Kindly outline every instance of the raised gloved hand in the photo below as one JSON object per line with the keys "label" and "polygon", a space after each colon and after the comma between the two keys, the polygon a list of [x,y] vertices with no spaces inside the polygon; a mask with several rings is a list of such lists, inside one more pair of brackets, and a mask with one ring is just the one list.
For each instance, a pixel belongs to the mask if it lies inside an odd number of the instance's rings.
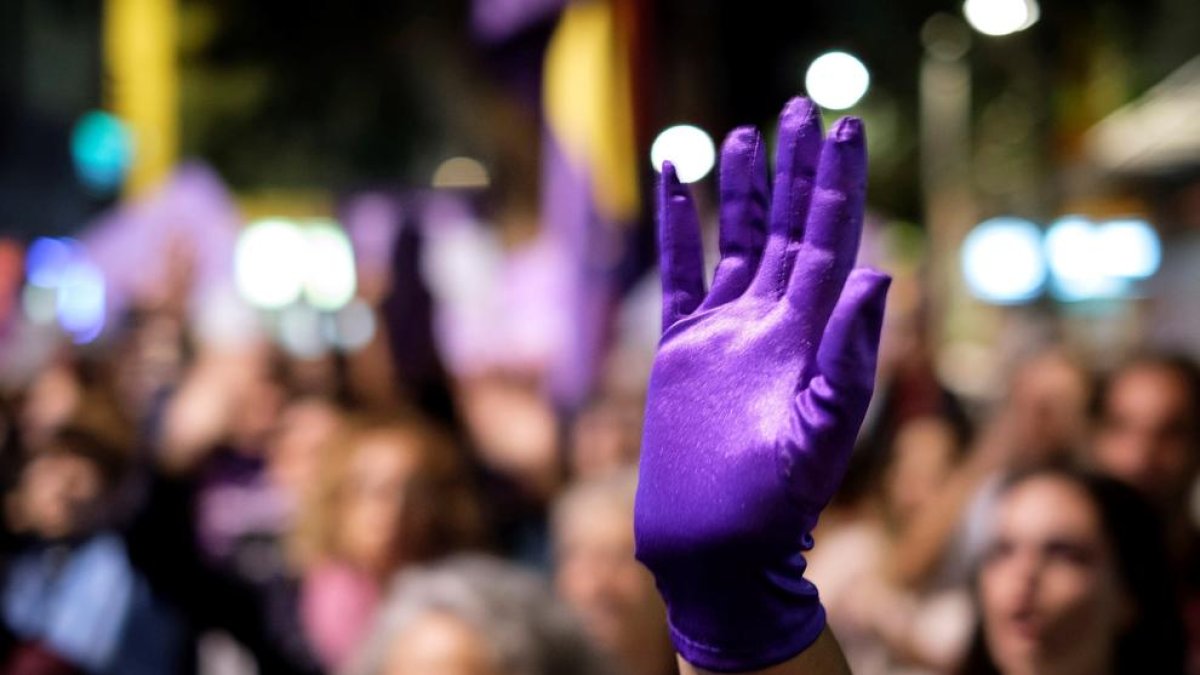
{"label": "raised gloved hand", "polygon": [[819,515],[839,485],[873,390],[880,331],[889,277],[875,271],[853,268],[861,235],[866,173],[865,136],[859,119],[843,118],[823,137],[819,109],[805,98],[792,99],[781,115],[773,192],[768,193],[764,142],[753,127],[734,130],[723,145],[720,172],[720,259],[711,290],[705,292],[700,228],[691,198],[669,163],[663,166],[659,217],[661,268],[664,294],[663,333],[650,380],[635,521],[637,556],[653,573],[667,605],[672,639],[681,657],[706,670],[730,672],[754,670],[784,661],[806,649],[824,629],[825,619],[816,588],[803,578],[806,551]]}

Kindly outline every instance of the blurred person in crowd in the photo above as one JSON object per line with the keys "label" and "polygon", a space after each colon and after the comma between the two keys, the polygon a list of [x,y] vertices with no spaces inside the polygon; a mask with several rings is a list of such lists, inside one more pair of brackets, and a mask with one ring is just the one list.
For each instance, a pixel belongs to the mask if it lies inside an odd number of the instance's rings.
{"label": "blurred person in crowd", "polygon": [[[256,565],[263,544],[272,547],[291,526],[297,499],[291,465],[314,462],[313,454],[329,436],[339,414],[334,403],[318,396],[293,396],[286,360],[273,349],[261,348],[220,369],[238,368],[237,375],[217,373],[214,366],[198,365],[181,391],[170,400],[161,460],[168,470],[194,483],[195,521],[201,551],[210,563],[250,579],[261,576],[246,567]],[[282,474],[274,472],[282,465]]]}
{"label": "blurred person in crowd", "polygon": [[928,332],[927,297],[917,274],[899,274],[894,278],[882,330],[876,390],[850,460],[845,479],[826,520],[853,515],[864,499],[869,499],[879,492],[897,433],[910,421],[925,417],[946,418],[957,428],[968,426],[966,413],[958,399],[940,382],[935,372],[933,350]]}
{"label": "blurred person in crowd", "polygon": [[634,672],[609,670],[589,645],[581,628],[538,577],[511,564],[487,557],[459,556],[429,567],[416,567],[403,572],[381,610],[370,637],[352,667],[344,671],[352,675],[598,675],[611,672]]}
{"label": "blurred person in crowd", "polygon": [[674,652],[668,637],[665,609],[657,593],[652,576],[634,557],[633,513],[637,481],[635,469],[630,469],[575,484],[558,499],[553,514],[553,531],[555,546],[555,586],[559,597],[569,605],[582,620],[583,626],[596,645],[614,658],[622,673],[630,675],[662,675],[675,672]]}
{"label": "blurred person in crowd", "polygon": [[1122,674],[1149,673],[1168,675],[1183,673],[1184,646],[1160,523],[1152,509],[1132,489],[1108,477],[1072,469],[1048,467],[1015,474],[1002,486],[995,511],[996,527],[977,570],[976,583],[981,624],[962,672],[970,674],[1036,675],[1102,673]]}
{"label": "blurred person in crowd", "polygon": [[[257,497],[267,505],[261,512],[272,517],[258,521],[256,527],[242,533],[233,565],[224,569],[255,602],[261,615],[261,628],[266,638],[286,661],[287,666],[273,665],[274,670],[284,667],[299,672],[314,672],[318,667],[314,646],[305,639],[300,620],[300,570],[288,553],[286,541],[298,525],[300,507],[308,493],[317,483],[323,455],[341,429],[345,415],[340,406],[320,396],[302,396],[284,405],[272,433],[265,441],[264,466]],[[232,511],[244,507],[253,507],[255,497],[249,495],[247,503],[235,493],[209,504],[214,508]]]}
{"label": "blurred person in crowd", "polygon": [[1200,673],[1200,531],[1194,518],[1192,499],[1200,469],[1200,367],[1185,356],[1164,353],[1140,355],[1127,362],[1112,375],[1098,397],[1096,425],[1092,447],[1092,459],[1098,469],[1136,488],[1156,507],[1164,519],[1169,549],[1184,607],[1189,636],[1189,672]]}
{"label": "blurred person in crowd", "polygon": [[[313,477],[316,455],[335,430],[341,409],[324,399],[299,397],[289,402],[286,381],[267,350],[216,360],[201,360],[192,365],[182,385],[166,401],[156,455],[144,467],[139,507],[128,532],[132,557],[157,589],[188,615],[189,638],[199,646],[230,643],[205,639],[222,633],[246,650],[262,672],[311,674],[321,670],[315,651],[305,638],[299,619],[300,574],[288,554],[287,539],[297,521],[300,485]],[[202,647],[198,658],[201,665],[223,657],[219,650]]]}
{"label": "blurred person in crowd", "polygon": [[136,424],[139,438],[150,439],[156,437],[164,405],[169,401],[169,397],[185,375],[192,348],[184,321],[179,317],[156,311],[135,310],[127,317],[114,351],[115,388],[121,404]]}
{"label": "blurred person in crowd", "polygon": [[298,509],[309,489],[318,482],[319,470],[322,464],[322,454],[341,430],[346,414],[340,406],[330,399],[319,396],[301,396],[285,405],[271,439],[267,445],[267,475],[270,482],[288,504],[288,509]]}
{"label": "blurred person in crowd", "polygon": [[[21,461],[22,449],[20,443],[20,432],[17,409],[9,398],[0,393],[0,494],[8,494],[14,485],[21,467]],[[0,554],[6,550],[6,541],[7,527],[0,527]]]}
{"label": "blurred person in crowd", "polygon": [[925,416],[907,422],[898,432],[884,472],[881,491],[870,507],[861,509],[857,518],[845,519],[830,528],[822,528],[810,557],[807,574],[818,585],[829,619],[853,671],[858,675],[944,672],[960,660],[969,637],[972,614],[968,585],[930,583],[914,591],[898,585],[889,577],[888,561],[901,535],[960,463],[965,443],[961,433],[946,419]]}
{"label": "blurred person in crowd", "polygon": [[17,421],[23,446],[35,449],[48,442],[60,428],[70,425],[81,425],[111,438],[117,446],[126,447],[134,441],[129,431],[129,419],[121,405],[110,373],[103,364],[64,352],[42,368],[25,389],[21,398]]}
{"label": "blurred person in crowd", "polygon": [[49,364],[42,368],[24,390],[19,420],[21,431],[26,443],[33,446],[38,446],[49,440],[57,429],[67,422],[80,404],[84,388],[79,373],[68,364],[61,361]]}
{"label": "blurred person in crowd", "polygon": [[[425,239],[423,233],[426,205],[423,199],[410,195],[397,200],[379,195],[364,195],[346,205],[353,212],[356,208],[381,209],[368,218],[372,224],[359,230],[358,234],[372,241],[363,244],[356,255],[359,298],[372,308],[375,317],[373,335],[367,344],[347,356],[345,363],[348,389],[356,400],[373,409],[382,409],[402,405],[413,407],[431,420],[458,434],[462,425],[449,373],[441,356],[434,332],[434,300],[424,276]],[[347,222],[361,219],[363,214],[346,213]]]}
{"label": "blurred person in crowd", "polygon": [[572,420],[570,435],[570,446],[568,459],[570,475],[577,480],[585,480],[618,472],[627,467],[636,466],[640,447],[641,423],[641,403],[616,397],[602,397],[587,406]]}
{"label": "blurred person in crowd", "polygon": [[965,582],[973,564],[987,540],[991,510],[1005,476],[1012,472],[1077,456],[1083,444],[1087,427],[1087,407],[1091,390],[1090,374],[1070,356],[1057,348],[1042,352],[1020,364],[1012,375],[1006,400],[986,423],[965,461],[952,473],[935,496],[916,513],[903,533],[892,560],[893,575],[899,582],[916,590],[934,581],[951,585]]}
{"label": "blurred person in crowd", "polygon": [[550,553],[547,519],[548,507],[563,485],[564,469],[560,451],[558,421],[549,400],[539,389],[533,378],[506,373],[494,373],[464,380],[459,383],[458,398],[468,436],[482,470],[490,503],[496,512],[491,518],[505,556],[548,570]]}
{"label": "blurred person in crowd", "polygon": [[135,423],[140,437],[149,440],[157,437],[165,405],[195,364],[197,355],[212,347],[193,335],[188,322],[190,306],[196,301],[196,250],[186,238],[177,234],[169,234],[161,253],[156,282],[137,289],[128,299],[130,303],[124,314],[110,332],[114,379],[121,404]]}
{"label": "blurred person in crowd", "polygon": [[24,538],[8,563],[0,593],[0,610],[10,640],[0,659],[0,672],[23,675],[65,673],[153,674],[179,672],[186,658],[182,624],[175,612],[157,598],[130,558],[124,540],[118,532],[118,492],[128,468],[128,453],[89,431],[70,426],[56,431],[28,460],[6,502],[8,526]]}
{"label": "blurred person in crowd", "polygon": [[369,630],[387,580],[404,567],[479,543],[481,516],[459,450],[442,432],[414,416],[393,416],[376,420],[362,420],[352,423],[321,458],[316,484],[301,509],[293,543],[295,553],[304,569],[300,600],[301,622],[322,663],[332,671],[345,667]]}
{"label": "blurred person in crowd", "polygon": [[332,350],[320,355],[309,358],[291,357],[286,360],[284,367],[290,391],[295,395],[317,397],[349,403],[357,402],[349,389],[350,385],[346,355]]}

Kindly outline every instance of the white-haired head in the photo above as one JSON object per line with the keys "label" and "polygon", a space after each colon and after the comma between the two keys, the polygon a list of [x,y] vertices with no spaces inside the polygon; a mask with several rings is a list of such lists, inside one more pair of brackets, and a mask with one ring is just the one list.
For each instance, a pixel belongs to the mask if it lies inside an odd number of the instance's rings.
{"label": "white-haired head", "polygon": [[449,616],[469,627],[482,641],[494,671],[500,675],[607,675],[609,671],[569,611],[556,600],[543,580],[532,573],[501,560],[481,555],[462,555],[432,565],[411,567],[400,574],[379,614],[373,631],[347,675],[386,675],[388,665],[394,658],[397,639],[423,619],[432,615]]}

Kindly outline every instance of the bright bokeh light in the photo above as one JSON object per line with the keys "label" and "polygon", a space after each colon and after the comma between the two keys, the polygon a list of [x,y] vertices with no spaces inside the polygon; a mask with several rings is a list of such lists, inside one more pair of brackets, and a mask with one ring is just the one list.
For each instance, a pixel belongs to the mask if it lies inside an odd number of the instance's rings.
{"label": "bright bokeh light", "polygon": [[1151,277],[1158,269],[1161,261],[1161,245],[1156,232],[1145,220],[1131,219],[1108,221],[1100,226],[1098,241],[1099,256],[1108,274],[1129,279],[1143,279]]}
{"label": "bright bokeh light", "polygon": [[1045,236],[1045,248],[1051,272],[1058,278],[1073,279],[1084,279],[1101,275],[1101,269],[1095,251],[1097,230],[1091,222],[1082,217],[1068,216],[1058,220],[1049,227]]}
{"label": "bright bokeh light", "polygon": [[93,264],[84,260],[75,260],[64,272],[58,290],[56,310],[60,326],[79,344],[88,343],[98,337],[104,327],[106,307],[105,300],[105,283],[101,271]]}
{"label": "bright bokeh light", "polygon": [[238,290],[249,303],[264,309],[279,309],[297,300],[304,289],[309,260],[307,238],[293,222],[280,219],[268,219],[254,222],[242,232],[236,245],[234,262],[235,280]]}
{"label": "bright bokeh light", "polygon": [[713,168],[716,160],[716,151],[712,138],[703,130],[693,125],[676,125],[663,130],[656,138],[651,147],[651,161],[655,171],[661,171],[664,161],[670,161],[674,164],[679,180],[684,183],[695,182],[705,177]]}
{"label": "bright bokeh light", "polygon": [[259,308],[273,310],[292,304],[301,298],[318,310],[335,311],[353,298],[356,290],[356,272],[352,244],[339,224],[326,220],[314,220],[303,226],[284,219],[268,219],[253,223],[241,233],[235,251],[235,279],[239,293],[249,302]]}
{"label": "bright bokeh light", "polygon": [[58,287],[65,272],[78,252],[78,244],[72,240],[42,237],[31,242],[26,254],[26,273],[28,282],[35,286],[51,289]]}
{"label": "bright bokeh light", "polygon": [[363,348],[375,337],[376,322],[373,310],[364,300],[356,299],[346,305],[336,313],[327,316],[324,326],[324,336],[326,341],[334,345],[341,351],[351,353]]}
{"label": "bright bokeh light", "polygon": [[852,107],[866,94],[870,83],[870,77],[867,68],[858,58],[848,53],[840,51],[833,51],[820,56],[812,62],[806,73],[805,84],[808,95],[818,104],[828,109],[841,110]]}
{"label": "bright bokeh light", "polygon": [[223,348],[238,348],[261,339],[262,324],[254,308],[241,297],[231,279],[205,284],[197,296],[193,296],[192,333],[199,342],[208,345],[219,345]]}
{"label": "bright bokeh light", "polygon": [[463,188],[475,189],[487,187],[490,183],[490,177],[484,165],[476,159],[461,156],[447,159],[438,166],[433,175],[431,182],[434,188]]}
{"label": "bright bokeh light", "polygon": [[351,243],[341,227],[330,221],[313,221],[304,230],[307,246],[303,284],[305,300],[319,310],[333,311],[339,309],[353,298],[356,290],[356,275],[355,262]]}
{"label": "bright bokeh light", "polygon": [[322,329],[322,316],[315,308],[303,303],[295,303],[280,311],[277,327],[279,344],[291,355],[304,359],[311,359],[319,357],[325,353],[327,348]]}
{"label": "bright bokeh light", "polygon": [[474,220],[445,221],[430,235],[426,243],[426,251],[421,260],[422,274],[436,297],[447,303],[464,304],[495,293],[495,280],[501,276],[504,263],[504,253],[502,245],[493,232]]}
{"label": "bright bokeh light", "polygon": [[126,124],[116,116],[102,111],[92,111],[83,115],[74,127],[71,138],[71,154],[78,176],[85,187],[96,193],[107,194],[119,188],[133,160],[134,149],[132,135]]}
{"label": "bright bokeh light", "polygon": [[1053,293],[1059,300],[1072,301],[1119,295],[1125,286],[1106,272],[1105,263],[1099,255],[1100,230],[1090,221],[1080,216],[1067,216],[1052,223],[1046,233],[1044,240],[1045,251],[1053,281]]}
{"label": "bright bokeh light", "polygon": [[55,322],[56,316],[57,290],[30,284],[26,284],[22,291],[22,306],[26,316],[34,325],[49,325]]}
{"label": "bright bokeh light", "polygon": [[1121,297],[1129,292],[1131,281],[1148,278],[1156,272],[1161,260],[1161,248],[1157,235],[1149,224],[1142,220],[1128,219],[1110,221],[1098,225],[1081,216],[1068,216],[1059,219],[1049,227],[1045,239],[1045,248],[1053,278],[1054,295],[1061,300],[1072,301]]}
{"label": "bright bokeh light", "polygon": [[963,7],[964,15],[971,26],[981,33],[992,36],[1003,36],[1018,32],[1032,26],[1040,17],[1040,10],[1036,0],[965,0]]}
{"label": "bright bokeh light", "polygon": [[22,304],[27,317],[35,324],[47,325],[55,321],[78,344],[91,342],[102,332],[106,318],[106,289],[103,274],[87,257],[84,250],[77,241],[69,238],[40,238],[33,241],[27,250],[26,273],[28,284],[22,292]]}
{"label": "bright bokeh light", "polygon": [[1018,218],[1002,217],[992,219],[979,224],[966,236],[961,253],[963,272],[970,291],[979,299],[996,304],[1013,304],[1027,301],[1036,297],[1046,280],[1047,272],[1042,252],[1041,233],[1033,223]]}

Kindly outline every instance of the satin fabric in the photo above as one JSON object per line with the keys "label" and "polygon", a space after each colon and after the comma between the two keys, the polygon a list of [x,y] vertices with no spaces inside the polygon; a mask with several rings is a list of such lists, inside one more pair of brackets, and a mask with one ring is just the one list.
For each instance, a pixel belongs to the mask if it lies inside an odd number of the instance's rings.
{"label": "satin fabric", "polygon": [[867,164],[863,124],[856,118],[842,118],[824,135],[819,109],[806,98],[790,100],[780,117],[773,187],[769,190],[764,141],[754,128],[736,128],[723,144],[720,169],[720,258],[711,289],[705,289],[700,228],[692,197],[668,162],[663,168],[659,197],[660,260],[663,289],[663,333],[649,383],[635,520],[637,557],[653,572],[668,609],[671,636],[681,657],[704,669],[726,672],[760,669],[786,660],[807,648],[825,627],[825,617],[816,588],[804,578],[805,559],[817,518],[838,487],[873,390],[880,332],[889,277],[877,271],[854,268],[862,227]]}

